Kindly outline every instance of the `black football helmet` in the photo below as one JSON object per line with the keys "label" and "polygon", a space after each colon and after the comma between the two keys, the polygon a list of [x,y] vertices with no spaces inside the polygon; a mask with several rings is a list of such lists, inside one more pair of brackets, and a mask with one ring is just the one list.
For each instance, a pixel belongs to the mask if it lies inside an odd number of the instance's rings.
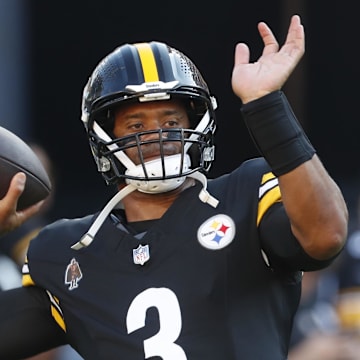
{"label": "black football helmet", "polygon": [[[214,144],[213,137],[216,126],[215,117],[216,99],[210,95],[208,87],[199,71],[190,59],[179,51],[163,43],[154,41],[147,43],[126,44],[117,48],[102,60],[94,70],[84,89],[82,103],[82,120],[86,128],[91,149],[99,171],[109,185],[124,182],[135,185],[139,191],[154,193],[169,191],[179,186],[189,174],[196,172],[207,173],[214,159]],[[182,99],[186,107],[191,125],[191,129],[163,129],[150,131],[158,134],[156,141],[159,143],[160,154],[163,144],[167,141],[180,141],[183,149],[180,154],[169,156],[163,155],[158,159],[135,165],[126,154],[126,148],[136,147],[142,160],[141,147],[148,142],[142,140],[142,136],[150,132],[143,132],[120,138],[115,138],[112,132],[114,121],[114,109],[131,102],[144,102],[171,99]]]}

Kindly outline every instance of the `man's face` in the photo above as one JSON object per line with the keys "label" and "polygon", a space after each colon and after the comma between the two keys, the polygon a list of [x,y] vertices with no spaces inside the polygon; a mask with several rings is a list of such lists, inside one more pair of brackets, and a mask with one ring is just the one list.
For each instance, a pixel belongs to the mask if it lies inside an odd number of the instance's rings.
{"label": "man's face", "polygon": [[[151,130],[189,128],[190,124],[188,116],[184,106],[181,102],[174,100],[168,100],[166,101],[157,101],[141,103],[136,103],[123,106],[115,112],[115,122],[113,132],[116,138],[137,133]],[[142,146],[142,152],[145,162],[159,157],[160,153],[160,144],[156,142]],[[181,152],[181,141],[175,141],[173,142],[164,142],[163,147],[164,155],[172,155]],[[136,164],[140,163],[138,152],[137,148],[130,148],[125,151],[132,161]],[[156,139],[160,136],[157,133],[140,136],[142,141],[147,140]],[[164,136],[168,136],[165,131]]]}

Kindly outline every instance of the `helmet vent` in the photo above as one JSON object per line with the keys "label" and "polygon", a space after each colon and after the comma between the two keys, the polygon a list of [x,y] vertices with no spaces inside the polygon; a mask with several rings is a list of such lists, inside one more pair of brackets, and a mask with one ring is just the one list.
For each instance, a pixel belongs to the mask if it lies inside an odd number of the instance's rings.
{"label": "helmet vent", "polygon": [[204,83],[204,81],[200,75],[198,70],[191,60],[181,52],[173,48],[172,47],[172,52],[173,52],[178,56],[180,68],[183,75],[189,78],[193,79],[193,80],[196,84],[200,84]]}

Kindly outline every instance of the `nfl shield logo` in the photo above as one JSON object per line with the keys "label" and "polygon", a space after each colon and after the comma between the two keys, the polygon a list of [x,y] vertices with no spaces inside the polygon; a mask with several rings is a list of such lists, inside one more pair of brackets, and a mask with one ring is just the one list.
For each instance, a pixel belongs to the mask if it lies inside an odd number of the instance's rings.
{"label": "nfl shield logo", "polygon": [[135,249],[133,249],[133,260],[135,264],[139,264],[142,265],[150,259],[149,245],[142,246],[141,244]]}

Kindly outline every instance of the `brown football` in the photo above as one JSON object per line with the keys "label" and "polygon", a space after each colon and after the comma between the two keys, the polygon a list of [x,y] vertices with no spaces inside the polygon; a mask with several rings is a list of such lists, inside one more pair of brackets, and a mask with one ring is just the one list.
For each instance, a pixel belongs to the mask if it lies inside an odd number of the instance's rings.
{"label": "brown football", "polygon": [[30,147],[19,137],[12,132],[0,126],[0,199],[4,197],[8,190],[11,179],[18,172],[24,172],[27,178],[25,188],[18,202],[17,210],[21,210],[46,198],[51,193],[51,181],[41,161]]}

